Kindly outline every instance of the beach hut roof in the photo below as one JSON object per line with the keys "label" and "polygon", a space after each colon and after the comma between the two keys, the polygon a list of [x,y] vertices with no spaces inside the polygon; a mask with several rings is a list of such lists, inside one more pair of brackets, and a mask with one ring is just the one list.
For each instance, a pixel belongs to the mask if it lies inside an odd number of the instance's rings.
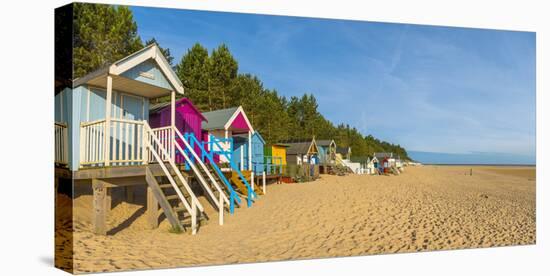
{"label": "beach hut roof", "polygon": [[73,87],[80,86],[86,84],[102,87],[104,86],[108,75],[113,76],[113,89],[118,90],[122,90],[129,87],[133,93],[151,98],[170,95],[171,91],[167,89],[148,84],[138,84],[139,82],[129,79],[123,76],[124,73],[139,65],[148,61],[152,60],[176,92],[183,94],[184,90],[183,85],[160,50],[159,46],[155,42],[134,53],[133,53],[113,63],[105,66],[86,75],[73,80]]}
{"label": "beach hut roof", "polygon": [[252,131],[254,131],[242,107],[241,106],[235,107],[218,110],[203,113],[203,115],[208,121],[203,123],[202,128],[206,130],[210,130],[229,129],[234,121],[241,113],[248,128]]}
{"label": "beach hut roof", "polygon": [[334,140],[320,140],[316,141],[317,146],[328,147],[332,144],[336,145],[335,144]]}
{"label": "beach hut roof", "polygon": [[287,153],[290,154],[302,154],[307,153],[308,150],[311,144],[311,142],[299,142],[295,143],[289,143],[288,146]]}
{"label": "beach hut roof", "polygon": [[310,141],[304,142],[288,143],[289,146],[287,150],[287,153],[292,155],[293,154],[301,154],[316,153],[318,152],[317,147],[317,145],[315,139],[313,139]]}
{"label": "beach hut roof", "polygon": [[[186,98],[181,98],[175,102],[175,106],[178,107],[178,106],[188,104],[196,113],[200,115],[200,116],[203,121],[207,121],[206,117],[197,109],[190,99]],[[170,109],[170,102],[162,102],[164,103],[160,103],[152,104],[149,109],[150,114],[158,113]]]}
{"label": "beach hut roof", "polygon": [[254,132],[253,136],[255,136],[259,138],[261,142],[265,145],[265,141],[259,132],[255,131],[257,132]]}
{"label": "beach hut roof", "polygon": [[272,146],[287,147],[287,148],[290,147],[290,144],[286,143],[276,143],[272,144]]}
{"label": "beach hut roof", "polygon": [[389,158],[393,157],[393,153],[382,152],[378,153],[377,153],[375,151],[374,156],[375,157],[380,159]]}
{"label": "beach hut roof", "polygon": [[351,147],[337,147],[336,150],[336,152],[343,155],[347,155],[351,150]]}

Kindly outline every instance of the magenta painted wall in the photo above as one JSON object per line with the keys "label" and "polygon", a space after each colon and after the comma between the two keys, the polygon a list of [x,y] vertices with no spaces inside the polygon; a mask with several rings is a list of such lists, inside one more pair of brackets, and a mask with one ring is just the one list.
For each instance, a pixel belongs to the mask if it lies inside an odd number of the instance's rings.
{"label": "magenta painted wall", "polygon": [[239,113],[231,125],[231,128],[236,129],[242,130],[249,131],[250,129],[248,125],[242,112],[240,113]]}
{"label": "magenta painted wall", "polygon": [[[203,141],[201,123],[206,120],[201,113],[196,108],[190,100],[185,98],[176,101],[176,116],[175,123],[176,127],[182,134],[187,133],[194,133],[195,137],[200,141]],[[170,106],[168,106],[155,113],[150,115],[149,122],[152,128],[162,127],[170,125]],[[183,156],[177,154],[176,159],[176,163],[182,163],[184,160]],[[201,154],[199,147],[195,146],[195,151],[200,158]]]}

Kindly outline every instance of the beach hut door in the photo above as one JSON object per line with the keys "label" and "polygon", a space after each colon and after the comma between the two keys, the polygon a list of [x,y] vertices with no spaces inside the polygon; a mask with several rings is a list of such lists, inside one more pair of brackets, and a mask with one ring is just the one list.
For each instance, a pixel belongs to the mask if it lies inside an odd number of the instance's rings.
{"label": "beach hut door", "polygon": [[[135,123],[127,122],[117,122],[114,123],[112,132],[114,132],[117,138],[115,143],[113,155],[118,157],[114,159],[123,160],[128,160],[138,156],[138,154],[141,150],[141,146],[137,145],[139,137],[143,136],[142,128],[139,128]],[[144,106],[143,99],[135,96],[126,95],[122,95],[121,100],[121,113],[118,118],[134,121],[142,121],[144,118]]]}
{"label": "beach hut door", "polygon": [[123,95],[122,98],[122,113],[123,113],[121,117],[123,119],[140,121],[144,119],[144,116],[143,99],[132,96],[127,95]]}

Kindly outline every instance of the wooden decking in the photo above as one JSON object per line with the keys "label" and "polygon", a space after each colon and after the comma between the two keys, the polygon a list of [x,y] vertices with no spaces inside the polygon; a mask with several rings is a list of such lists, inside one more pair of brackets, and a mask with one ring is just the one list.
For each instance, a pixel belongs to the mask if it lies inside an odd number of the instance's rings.
{"label": "wooden decking", "polygon": [[[150,168],[154,175],[159,174],[159,175],[163,173],[161,166],[158,164],[150,164],[146,165],[124,166],[96,167],[98,168],[81,168],[80,170],[73,173],[73,179],[78,180],[82,180],[98,178],[115,178],[138,177],[145,177],[147,168]],[[170,168],[168,168],[172,174],[174,171]]]}

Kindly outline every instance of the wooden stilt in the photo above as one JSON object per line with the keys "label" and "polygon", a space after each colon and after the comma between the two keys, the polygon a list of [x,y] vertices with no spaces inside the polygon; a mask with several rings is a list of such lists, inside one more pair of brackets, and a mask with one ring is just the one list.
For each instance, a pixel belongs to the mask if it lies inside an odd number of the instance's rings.
{"label": "wooden stilt", "polygon": [[251,171],[250,178],[250,183],[252,192],[253,191],[255,191],[254,175],[254,171]]}
{"label": "wooden stilt", "polygon": [[107,189],[104,184],[104,182],[98,179],[92,179],[93,195],[93,213],[92,217],[93,223],[93,232],[100,235],[106,235],[106,203],[107,199],[106,192],[107,194]]}
{"label": "wooden stilt", "polygon": [[158,222],[158,217],[159,213],[158,211],[159,205],[151,187],[147,187],[147,214],[148,222],[152,230],[158,228],[159,223]]}
{"label": "wooden stilt", "polygon": [[132,186],[127,186],[125,187],[126,199],[128,203],[134,203],[134,187]]}
{"label": "wooden stilt", "polygon": [[106,206],[105,210],[106,214],[106,218],[108,216],[110,209],[111,211],[112,205],[112,188],[108,188],[107,190],[106,188],[106,203],[105,201]]}
{"label": "wooden stilt", "polygon": [[219,206],[221,206],[221,208],[219,208],[219,225],[223,225],[224,221],[224,207],[223,209],[224,203],[222,193],[220,193],[219,198]]}
{"label": "wooden stilt", "polygon": [[192,207],[191,217],[191,221],[192,235],[195,235],[197,231],[197,208],[196,203],[194,199],[191,199]]}
{"label": "wooden stilt", "polygon": [[58,200],[59,184],[59,177],[55,176],[54,178],[55,188],[55,200],[54,207],[55,205],[55,209],[57,212],[59,208],[58,207]]}
{"label": "wooden stilt", "polygon": [[266,193],[266,175],[265,170],[262,174],[262,178],[263,192],[264,196]]}

